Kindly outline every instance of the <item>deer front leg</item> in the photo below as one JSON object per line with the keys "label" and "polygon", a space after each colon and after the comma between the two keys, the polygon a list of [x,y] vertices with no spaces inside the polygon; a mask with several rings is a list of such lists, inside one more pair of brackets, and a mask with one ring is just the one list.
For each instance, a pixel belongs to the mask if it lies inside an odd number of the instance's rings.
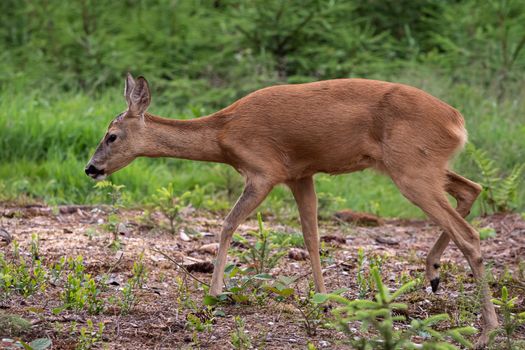
{"label": "deer front leg", "polygon": [[298,206],[305,244],[309,254],[314,280],[316,291],[322,293],[326,292],[321,266],[319,251],[319,242],[317,216],[317,200],[312,176],[289,182],[288,184],[293,194]]}
{"label": "deer front leg", "polygon": [[244,191],[226,218],[221,231],[219,247],[212,278],[210,290],[210,295],[216,296],[222,293],[223,281],[223,277],[227,259],[227,254],[233,234],[242,221],[263,201],[274,186],[265,180],[256,178],[258,179],[247,179]]}

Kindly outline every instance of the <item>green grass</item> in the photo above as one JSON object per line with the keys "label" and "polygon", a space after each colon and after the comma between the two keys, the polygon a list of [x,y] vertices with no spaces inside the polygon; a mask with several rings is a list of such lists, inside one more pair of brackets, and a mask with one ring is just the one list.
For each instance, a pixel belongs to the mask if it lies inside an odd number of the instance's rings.
{"label": "green grass", "polygon": [[[62,93],[41,90],[3,89],[0,102],[0,194],[3,199],[11,199],[24,195],[53,204],[72,203],[99,203],[102,199],[93,188],[94,182],[84,175],[83,168],[103,135],[110,120],[125,108],[120,86],[92,96],[78,93]],[[494,98],[488,97],[482,88],[453,83],[450,79],[441,77],[435,72],[419,69],[397,77],[374,77],[403,82],[423,88],[461,110],[466,119],[471,141],[479,148],[486,150],[503,172],[508,174],[514,165],[525,160],[525,101],[521,95],[498,104]],[[173,181],[176,191],[181,193],[200,185],[211,198],[217,196],[232,203],[233,198],[225,198],[225,165],[170,159],[140,159],[111,177],[113,182],[125,185],[125,205],[140,206],[160,187]],[[331,211],[344,208],[374,212],[382,216],[421,217],[421,212],[402,197],[389,179],[372,171],[334,177],[323,175],[316,176],[317,190],[323,202],[322,207]],[[282,185],[273,191],[263,208],[274,211],[293,210],[291,194]],[[158,105],[153,94],[152,113],[168,117],[194,116],[208,112],[190,106],[181,110],[170,104]],[[478,169],[464,152],[454,161],[454,167],[460,173],[474,180],[480,180]],[[521,185],[517,198],[517,209],[525,211],[525,188]],[[235,173],[235,192],[240,193],[242,185],[241,177]]]}

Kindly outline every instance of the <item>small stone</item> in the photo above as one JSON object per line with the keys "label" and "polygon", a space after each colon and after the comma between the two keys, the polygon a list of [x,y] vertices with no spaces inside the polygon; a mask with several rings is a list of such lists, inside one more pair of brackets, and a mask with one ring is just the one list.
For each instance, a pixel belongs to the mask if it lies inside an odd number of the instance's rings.
{"label": "small stone", "polygon": [[11,243],[12,239],[12,238],[8,231],[5,230],[0,228],[0,241],[2,244],[3,245],[8,245]]}
{"label": "small stone", "polygon": [[331,345],[330,342],[324,340],[320,340],[319,343],[319,347],[323,348],[328,347]]}
{"label": "small stone", "polygon": [[355,212],[349,209],[345,209],[337,212],[333,216],[338,220],[350,223],[353,223],[359,226],[380,226],[384,224],[384,221],[379,217],[375,215],[369,213]]}
{"label": "small stone", "polygon": [[323,242],[333,244],[344,244],[346,243],[346,239],[342,236],[338,235],[324,235],[320,237],[320,240]]}
{"label": "small stone", "polygon": [[298,261],[303,261],[307,259],[308,258],[308,254],[306,250],[298,248],[291,248],[288,254],[288,258]]}
{"label": "small stone", "polygon": [[117,229],[117,233],[121,235],[128,235],[130,232],[129,228],[122,222],[118,224]]}
{"label": "small stone", "polygon": [[216,254],[218,250],[219,246],[219,243],[213,243],[209,244],[205,244],[198,248],[199,251],[202,252],[210,254]]}
{"label": "small stone", "polygon": [[184,229],[181,229],[179,235],[180,239],[183,241],[187,242],[191,240],[189,236],[185,233]]}

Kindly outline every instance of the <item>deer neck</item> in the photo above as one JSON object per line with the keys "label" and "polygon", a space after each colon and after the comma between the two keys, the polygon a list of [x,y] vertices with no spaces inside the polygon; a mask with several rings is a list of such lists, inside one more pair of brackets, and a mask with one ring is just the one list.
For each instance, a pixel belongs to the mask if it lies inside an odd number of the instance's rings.
{"label": "deer neck", "polygon": [[217,162],[224,162],[224,156],[221,148],[219,144],[218,136],[220,129],[219,121],[215,118],[211,117],[205,117],[189,120],[178,120],[159,117],[147,114],[145,117],[146,130],[145,141],[142,147],[144,151],[142,155],[148,157],[170,157],[193,160]]}

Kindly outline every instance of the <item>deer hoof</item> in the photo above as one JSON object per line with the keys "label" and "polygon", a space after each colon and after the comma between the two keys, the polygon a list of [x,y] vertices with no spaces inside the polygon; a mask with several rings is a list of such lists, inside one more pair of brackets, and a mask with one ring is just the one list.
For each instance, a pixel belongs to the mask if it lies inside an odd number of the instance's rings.
{"label": "deer hoof", "polygon": [[482,332],[482,333],[476,342],[475,341],[474,348],[476,350],[480,350],[487,349],[489,341],[489,336],[484,332]]}
{"label": "deer hoof", "polygon": [[430,281],[430,282],[433,294],[437,292],[440,281],[440,278],[438,277],[435,278]]}

